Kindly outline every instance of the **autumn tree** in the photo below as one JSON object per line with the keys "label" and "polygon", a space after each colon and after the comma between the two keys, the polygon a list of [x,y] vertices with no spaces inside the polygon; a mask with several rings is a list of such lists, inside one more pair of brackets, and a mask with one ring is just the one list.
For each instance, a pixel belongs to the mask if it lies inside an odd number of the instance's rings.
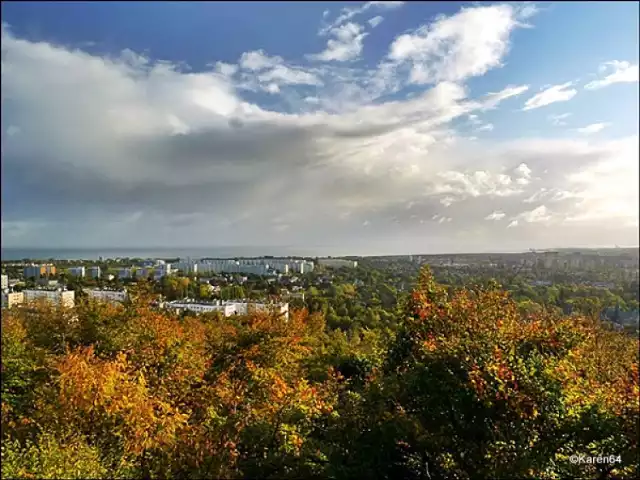
{"label": "autumn tree", "polygon": [[[349,474],[387,478],[563,478],[616,476],[636,479],[638,473],[638,342],[601,326],[593,318],[567,317],[537,312],[523,317],[512,299],[496,285],[474,291],[460,289],[451,298],[445,289],[434,281],[429,270],[423,270],[413,295],[407,317],[389,353],[382,378],[370,384],[366,397],[350,405],[354,420],[350,431],[335,429],[355,447],[339,451],[346,446],[338,444],[335,464],[340,460],[342,472],[350,466]],[[620,464],[576,465],[569,460],[572,454],[591,456],[620,455]]]}

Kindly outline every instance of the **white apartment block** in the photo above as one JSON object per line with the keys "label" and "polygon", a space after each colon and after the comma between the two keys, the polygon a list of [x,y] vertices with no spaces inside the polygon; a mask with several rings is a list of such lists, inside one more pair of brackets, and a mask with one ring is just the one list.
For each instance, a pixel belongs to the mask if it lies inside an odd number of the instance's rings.
{"label": "white apartment block", "polygon": [[221,312],[225,317],[229,317],[233,315],[246,315],[255,311],[270,312],[283,316],[287,321],[289,317],[289,307],[288,303],[276,304],[271,304],[248,302],[229,301],[223,302],[218,301],[210,302],[197,302],[188,300],[169,302],[165,304],[167,308],[192,311],[196,313]]}
{"label": "white apartment block", "polygon": [[294,272],[302,274],[313,272],[314,268],[314,266],[313,262],[295,260],[291,266],[291,268]]}
{"label": "white apartment block", "polygon": [[357,261],[353,261],[349,260],[334,258],[322,258],[318,260],[318,264],[330,268],[342,268],[344,267],[349,268],[353,268],[357,267]]}
{"label": "white apartment block", "polygon": [[149,268],[139,268],[135,270],[136,279],[137,278],[138,280],[143,279],[147,279],[151,273],[151,269]]}
{"label": "white apartment block", "polygon": [[29,302],[41,300],[69,307],[73,307],[75,304],[75,291],[62,290],[58,289],[59,290],[24,290],[24,301]]}
{"label": "white apartment block", "polygon": [[269,303],[251,302],[227,301],[222,304],[224,305],[228,305],[233,307],[234,314],[239,315],[246,315],[255,312],[269,312],[284,316],[285,319],[288,319],[289,313],[289,307],[288,303],[283,303],[275,304]]}
{"label": "white apartment block", "polygon": [[[236,303],[236,311],[240,314],[249,314],[255,312],[270,312],[282,316],[288,320],[289,314],[289,309],[288,303],[275,304],[263,303],[256,303],[244,302],[242,303]],[[244,313],[239,313],[242,311]]]}
{"label": "white apartment block", "polygon": [[[312,271],[314,266],[312,262],[289,259],[282,259],[260,258],[258,259],[245,259],[237,260],[227,259],[207,260],[194,264],[194,270],[201,274],[222,273],[220,272],[262,275],[270,275],[277,271],[284,274],[294,271],[300,273]],[[184,265],[183,271],[188,271],[185,269],[187,265]]]}
{"label": "white apartment block", "polygon": [[2,308],[10,308],[16,305],[23,303],[24,299],[24,295],[23,292],[3,292],[1,297],[2,303]]}
{"label": "white apartment block", "polygon": [[3,274],[0,278],[0,284],[1,284],[0,288],[3,290],[7,289],[9,285],[8,276]]}
{"label": "white apartment block", "polygon": [[84,266],[78,266],[76,267],[72,267],[68,269],[68,273],[73,276],[76,277],[84,278],[86,273],[85,268]]}
{"label": "white apartment block", "polygon": [[118,270],[118,278],[121,279],[128,279],[133,277],[133,269],[131,268],[122,268]]}
{"label": "white apartment block", "polygon": [[172,271],[172,265],[169,263],[163,263],[165,264],[160,264],[156,266],[155,271],[155,278],[158,279],[167,276],[171,275]]}
{"label": "white apartment block", "polygon": [[188,261],[182,261],[173,265],[173,267],[177,270],[181,271],[186,274],[197,274],[198,272],[198,264],[194,262]]}
{"label": "white apartment block", "polygon": [[127,294],[126,290],[124,291],[109,290],[91,289],[84,289],[84,292],[87,293],[88,297],[97,301],[105,302],[115,304],[124,302],[127,298]]}
{"label": "white apartment block", "polygon": [[96,279],[101,277],[101,268],[98,266],[93,266],[89,268],[89,276],[92,278]]}
{"label": "white apartment block", "polygon": [[175,301],[165,304],[167,308],[178,310],[188,310],[198,314],[205,313],[220,312],[224,317],[228,317],[234,314],[235,312],[233,305],[225,304],[221,304],[218,302],[213,302],[209,303],[201,302],[179,301]]}

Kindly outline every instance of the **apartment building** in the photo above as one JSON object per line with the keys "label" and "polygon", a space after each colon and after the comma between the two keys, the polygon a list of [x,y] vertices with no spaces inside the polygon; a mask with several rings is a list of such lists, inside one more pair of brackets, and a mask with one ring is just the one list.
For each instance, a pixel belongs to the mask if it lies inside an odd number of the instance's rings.
{"label": "apartment building", "polygon": [[89,268],[89,277],[95,279],[100,278],[101,276],[101,268],[98,266],[93,266]]}
{"label": "apartment building", "polygon": [[75,306],[75,293],[74,291],[58,289],[52,290],[29,289],[23,291],[24,295],[24,302],[29,302],[41,300],[64,306],[71,307]]}
{"label": "apartment building", "polygon": [[182,301],[177,301],[169,302],[165,305],[167,308],[179,311],[187,310],[198,314],[205,313],[210,313],[217,312],[222,313],[223,317],[228,317],[234,314],[235,312],[234,306],[229,304],[222,304],[219,302],[198,302],[187,300]]}
{"label": "apartment building", "polygon": [[137,278],[138,280],[142,279],[146,279],[150,276],[152,272],[152,268],[139,268],[135,270],[136,279]]}
{"label": "apartment building", "polygon": [[256,259],[248,259],[234,260],[230,259],[206,260],[195,264],[198,273],[204,274],[221,273],[219,272],[261,275],[271,275],[276,273],[287,274],[291,271],[302,273],[313,271],[314,263],[299,260],[285,259],[260,258]]}
{"label": "apartment building", "polygon": [[199,302],[187,299],[186,300],[169,302],[164,305],[168,308],[178,310],[188,310],[196,313],[219,312],[223,314],[223,316],[228,317],[234,315],[246,315],[256,311],[269,312],[277,314],[288,320],[289,316],[289,307],[288,303],[275,304],[267,303],[232,301],[225,301]]}
{"label": "apartment building", "polygon": [[126,290],[120,291],[115,290],[93,289],[84,289],[84,291],[88,296],[91,299],[98,301],[115,304],[121,303],[127,300],[128,295]]}
{"label": "apartment building", "polygon": [[54,276],[56,273],[56,269],[55,265],[50,264],[38,265],[33,264],[24,268],[23,273],[24,277],[27,278],[35,277],[37,279],[43,276]]}
{"label": "apartment building", "polygon": [[86,273],[85,267],[83,266],[79,266],[75,267],[72,267],[68,269],[68,273],[73,276],[75,277],[84,278]]}
{"label": "apartment building", "polygon": [[342,268],[344,267],[349,268],[353,268],[357,267],[357,261],[348,260],[344,259],[332,258],[318,258],[318,264],[329,268]]}
{"label": "apartment building", "polygon": [[3,274],[3,275],[0,276],[0,289],[4,291],[4,290],[8,289],[9,284],[8,277],[8,276]]}
{"label": "apartment building", "polygon": [[2,308],[11,308],[16,305],[20,304],[24,302],[24,296],[23,292],[2,292],[1,298],[2,302]]}
{"label": "apartment building", "polygon": [[158,264],[155,269],[155,279],[159,279],[166,276],[170,276],[173,272],[172,265],[169,263],[165,263],[161,264]]}
{"label": "apartment building", "polygon": [[121,279],[129,279],[133,277],[133,271],[135,271],[131,268],[122,268],[118,270],[118,278]]}
{"label": "apartment building", "polygon": [[198,272],[198,264],[194,262],[188,261],[182,261],[173,265],[173,268],[186,274],[197,274]]}

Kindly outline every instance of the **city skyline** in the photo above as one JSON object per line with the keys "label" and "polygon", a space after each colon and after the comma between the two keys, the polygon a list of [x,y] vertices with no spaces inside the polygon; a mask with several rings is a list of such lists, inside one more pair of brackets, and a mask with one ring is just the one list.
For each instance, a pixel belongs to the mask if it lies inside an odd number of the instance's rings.
{"label": "city skyline", "polygon": [[33,2],[2,4],[2,243],[5,248],[141,248],[213,248],[253,244],[267,248],[322,249],[355,255],[371,252],[495,252],[638,245],[638,4],[633,2],[553,3],[487,3],[334,2],[250,4],[232,3],[125,3],[49,4]]}

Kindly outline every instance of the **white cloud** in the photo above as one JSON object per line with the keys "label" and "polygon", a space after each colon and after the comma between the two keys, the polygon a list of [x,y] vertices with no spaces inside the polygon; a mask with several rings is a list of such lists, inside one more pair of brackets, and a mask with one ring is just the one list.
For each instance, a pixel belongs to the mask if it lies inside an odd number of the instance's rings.
{"label": "white cloud", "polygon": [[216,65],[217,70],[222,74],[226,76],[233,76],[238,70],[238,66],[236,65],[223,62],[217,62]]}
{"label": "white cloud", "polygon": [[256,71],[272,68],[284,61],[280,56],[269,56],[262,50],[258,50],[256,51],[246,52],[242,54],[239,63],[240,67],[247,70]]}
{"label": "white cloud", "polygon": [[[479,121],[487,106],[514,95],[467,96],[467,89],[459,82],[441,82],[409,98],[393,89],[398,70],[390,69],[386,78],[377,71],[341,65],[299,66],[259,49],[242,57],[237,71],[213,63],[210,71],[186,72],[173,65],[136,56],[133,52],[109,58],[15,37],[2,30],[3,183],[13,187],[3,195],[3,242],[19,245],[26,239],[44,244],[72,246],[79,237],[88,245],[158,244],[175,245],[211,239],[222,246],[256,241],[266,246],[284,243],[301,245],[331,244],[363,254],[375,248],[422,249],[426,241],[433,250],[470,250],[519,245],[569,245],[577,241],[631,243],[625,239],[637,237],[637,211],[637,137],[614,141],[568,134],[566,139],[530,138],[508,141],[497,138],[471,142],[457,130],[457,119]],[[285,98],[291,107],[271,110],[245,99],[240,83],[280,92],[269,103]],[[505,224],[518,222],[518,228],[496,232],[496,224],[485,221],[488,212],[502,213]],[[297,87],[290,72],[312,74],[321,84]],[[47,221],[47,235],[32,235],[36,224]],[[363,222],[370,222],[365,247],[360,233]],[[7,125],[19,126],[20,134],[7,136]],[[553,222],[554,228],[539,228],[539,221]],[[393,92],[395,100],[373,100]],[[32,191],[32,195],[16,197],[15,192]]]}
{"label": "white cloud", "polygon": [[610,125],[609,123],[595,123],[593,124],[587,125],[587,126],[576,129],[577,132],[583,135],[589,135],[597,133],[601,131]]}
{"label": "white cloud", "polygon": [[384,20],[382,16],[377,16],[368,20],[369,25],[373,28],[374,28],[380,24]]}
{"label": "white cloud", "polygon": [[521,193],[520,188],[514,188],[511,184],[511,178],[507,175],[481,170],[468,173],[452,170],[437,173],[442,182],[435,188],[435,192],[445,194],[455,194],[463,198],[469,198],[485,196],[494,197],[508,197]]}
{"label": "white cloud", "polygon": [[516,172],[520,174],[522,177],[526,178],[530,178],[531,172],[532,172],[530,168],[524,163],[522,163],[516,168]]}
{"label": "white cloud", "polygon": [[334,37],[328,40],[326,49],[322,52],[318,54],[307,55],[310,59],[322,61],[326,62],[331,61],[343,62],[356,59],[361,54],[363,47],[363,40],[368,34],[364,33],[361,25],[354,23],[348,23],[331,29],[330,34]]}
{"label": "white cloud", "polygon": [[540,223],[549,221],[552,217],[548,209],[543,205],[542,205],[532,210],[523,212],[522,212],[512,218],[510,224],[509,222],[508,229],[519,225],[523,222],[530,223]]}
{"label": "white cloud", "polygon": [[278,85],[274,83],[272,83],[268,85],[267,84],[266,91],[272,94],[276,94],[280,92],[280,89]]}
{"label": "white cloud", "polygon": [[441,81],[461,81],[470,77],[482,75],[492,68],[500,67],[509,47],[509,38],[512,31],[519,26],[519,10],[513,6],[508,4],[464,8],[453,16],[440,18],[432,24],[421,27],[414,32],[401,35],[395,39],[390,48],[389,57],[392,61],[399,63],[407,63],[411,65],[410,81],[418,84],[435,83]]}
{"label": "white cloud", "polygon": [[488,123],[476,128],[476,131],[480,132],[481,131],[493,131],[494,127],[494,125],[490,123]]}
{"label": "white cloud", "polygon": [[547,196],[547,189],[543,186],[539,191],[535,192],[529,197],[523,200],[524,203],[533,203],[539,201],[543,198]]}
{"label": "white cloud", "polygon": [[474,114],[468,114],[467,117],[470,123],[474,125],[478,125],[482,123],[481,122],[478,118],[478,115]]}
{"label": "white cloud", "polygon": [[549,105],[558,102],[562,102],[570,100],[577,94],[577,90],[568,88],[572,85],[572,81],[567,83],[552,86],[538,93],[526,101],[523,110],[529,110]]}
{"label": "white cloud", "polygon": [[485,217],[485,220],[490,220],[497,221],[502,219],[507,215],[503,212],[499,211],[495,211]]}
{"label": "white cloud", "polygon": [[548,115],[548,120],[555,126],[565,126],[566,124],[565,120],[572,115],[570,114],[572,113],[565,113],[561,114]]}
{"label": "white cloud", "polygon": [[560,202],[564,200],[577,197],[574,193],[558,188],[550,188],[542,187],[537,191],[536,191],[531,195],[527,198],[523,200],[523,203],[534,203],[539,202],[543,200],[550,203]]}
{"label": "white cloud", "polygon": [[455,198],[448,196],[440,200],[440,202],[443,206],[448,207],[452,205],[455,201]]}
{"label": "white cloud", "polygon": [[601,65],[599,69],[601,73],[608,73],[604,78],[587,83],[584,88],[588,90],[592,90],[602,88],[617,83],[634,83],[638,82],[639,72],[639,68],[637,64],[632,64],[627,61],[611,61]]}
{"label": "white cloud", "polygon": [[397,8],[405,4],[405,2],[403,1],[372,1],[368,2],[369,5],[374,6],[392,9],[393,8]]}
{"label": "white cloud", "polygon": [[[342,9],[341,13],[334,21],[320,29],[319,34],[321,35],[325,35],[337,27],[352,19],[354,17],[364,13],[373,8],[389,10],[396,9],[404,5],[405,2],[401,1],[371,1],[363,4],[359,7],[347,7]],[[323,19],[327,16],[323,14]],[[376,25],[372,25],[373,28]]]}
{"label": "white cloud", "polygon": [[529,89],[529,85],[513,86],[511,85],[506,87],[502,90],[498,92],[486,94],[483,101],[483,106],[488,109],[494,108],[502,101],[515,96],[520,95],[525,92]]}
{"label": "white cloud", "polygon": [[321,80],[311,73],[298,69],[291,68],[284,65],[278,65],[273,68],[261,74],[256,77],[262,82],[270,82],[277,81],[283,84],[296,85],[320,85],[322,84]]}

